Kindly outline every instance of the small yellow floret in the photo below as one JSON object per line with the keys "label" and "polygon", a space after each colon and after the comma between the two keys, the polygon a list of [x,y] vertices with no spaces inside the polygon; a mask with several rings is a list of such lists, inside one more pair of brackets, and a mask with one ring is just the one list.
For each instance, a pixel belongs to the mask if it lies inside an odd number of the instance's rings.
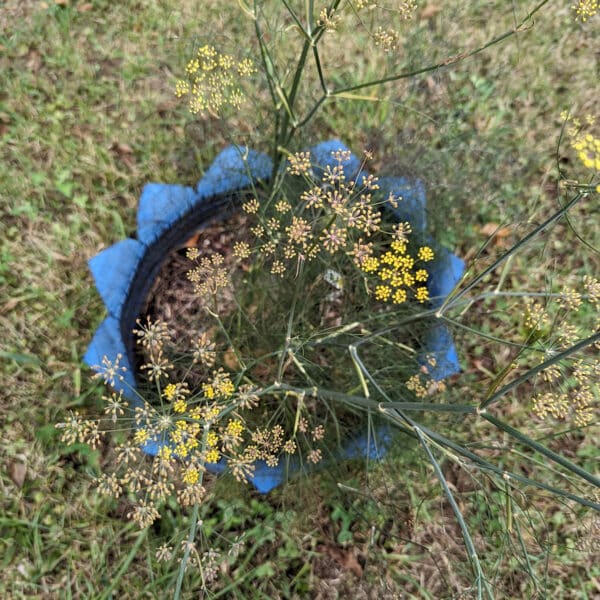
{"label": "small yellow floret", "polygon": [[218,450],[214,449],[210,449],[206,454],[206,458],[205,461],[212,464],[217,463],[219,459],[219,454]]}
{"label": "small yellow floret", "polygon": [[175,452],[179,458],[186,458],[188,455],[188,449],[185,443],[179,443],[175,448]]}
{"label": "small yellow floret", "polygon": [[406,301],[407,297],[407,292],[403,289],[402,288],[395,290],[395,291],[392,297],[392,302],[395,304],[400,304]]}
{"label": "small yellow floret", "polygon": [[175,412],[179,413],[183,413],[185,412],[187,408],[187,404],[185,400],[181,399],[179,399],[173,404],[173,408]]}
{"label": "small yellow floret", "polygon": [[237,420],[230,420],[226,428],[227,433],[233,436],[238,436],[244,431],[244,427],[241,421]]}
{"label": "small yellow floret", "polygon": [[429,293],[427,288],[423,286],[422,287],[418,287],[416,291],[416,299],[421,303],[423,303],[429,299]]}
{"label": "small yellow floret", "polygon": [[172,452],[172,451],[171,447],[167,445],[163,445],[159,450],[158,453],[158,457],[163,460],[167,461],[171,458]]}
{"label": "small yellow floret", "polygon": [[406,253],[407,245],[405,241],[398,240],[394,240],[393,242],[392,240],[391,246],[392,250],[398,254],[404,254]]}
{"label": "small yellow floret", "polygon": [[381,300],[386,301],[389,297],[391,294],[391,287],[387,286],[380,285],[375,288],[375,297],[377,300]]}
{"label": "small yellow floret", "polygon": [[176,394],[177,390],[177,386],[173,383],[169,383],[165,388],[163,392],[163,395],[167,400],[172,401]]}
{"label": "small yellow floret", "polygon": [[135,432],[134,439],[135,443],[142,445],[146,443],[150,437],[149,432],[145,429],[139,429]]}
{"label": "small yellow floret", "polygon": [[362,269],[367,273],[375,272],[379,266],[379,260],[375,257],[366,257],[362,263]]}
{"label": "small yellow floret", "polygon": [[197,483],[199,478],[199,474],[198,470],[194,467],[188,467],[185,471],[183,477],[183,482],[189,485],[193,485]]}
{"label": "small yellow floret", "polygon": [[434,259],[434,254],[433,250],[429,247],[427,246],[423,246],[425,247],[420,247],[418,253],[418,258],[424,262],[428,262]]}

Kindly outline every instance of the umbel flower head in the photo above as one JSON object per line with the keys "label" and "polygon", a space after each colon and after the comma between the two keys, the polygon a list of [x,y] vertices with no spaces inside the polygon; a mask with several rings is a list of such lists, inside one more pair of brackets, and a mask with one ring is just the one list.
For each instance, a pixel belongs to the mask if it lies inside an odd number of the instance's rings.
{"label": "umbel flower head", "polygon": [[189,100],[189,109],[192,114],[207,112],[217,117],[221,115],[226,107],[231,107],[236,110],[240,108],[244,99],[244,94],[240,86],[241,80],[249,77],[256,72],[252,62],[248,59],[237,61],[230,55],[219,52],[212,45],[204,45],[198,49],[196,57],[189,61],[186,68],[188,79],[177,81],[175,93],[177,97],[187,96]]}
{"label": "umbel flower head", "polygon": [[[107,419],[128,419],[134,433],[131,440],[117,449],[125,470],[118,480],[102,480],[103,490],[145,490],[147,499],[131,516],[143,524],[155,516],[153,509],[168,495],[176,493],[182,504],[195,503],[205,495],[202,480],[204,471],[220,472],[228,468],[238,480],[249,480],[259,491],[266,492],[283,481],[298,452],[305,452],[303,464],[320,463],[325,454],[320,423],[305,422],[301,411],[291,431],[274,423],[263,427],[246,420],[268,394],[280,394],[305,408],[315,402],[306,391],[289,392],[277,387],[282,381],[256,385],[248,375],[239,376],[222,366],[223,348],[204,330],[191,350],[192,366],[201,381],[195,388],[174,376],[175,362],[166,350],[168,333],[162,325],[151,322],[137,322],[149,283],[164,256],[203,223],[217,217],[227,199],[268,177],[273,169],[267,156],[233,145],[220,153],[196,188],[152,183],[144,188],[139,206],[137,239],[124,239],[90,260],[90,267],[109,314],[96,333],[84,360],[92,366],[99,365],[116,393],[107,407]],[[442,247],[426,242],[425,199],[422,183],[404,178],[375,178],[353,154],[335,139],[296,156],[290,162],[290,176],[304,182],[301,197],[278,198],[268,219],[262,222],[262,206],[258,199],[245,197],[240,203],[247,214],[257,220],[253,244],[239,242],[234,249],[239,260],[249,260],[257,248],[269,263],[274,278],[285,276],[294,280],[311,261],[345,260],[365,281],[372,301],[393,306],[411,297],[416,303],[440,304],[462,274],[463,262]],[[442,324],[427,330],[420,346],[430,359],[429,376],[437,381],[458,370],[458,361],[450,333]],[[199,270],[190,270],[200,295],[218,295],[228,276],[220,259],[197,257]],[[133,357],[135,336],[149,359],[142,370],[160,391],[160,404],[149,404],[140,399]],[[383,246],[372,245],[379,235],[383,207],[397,220]],[[331,304],[344,285],[343,273],[330,268],[323,275],[336,292],[326,300]],[[81,434],[92,440],[96,436],[91,423],[80,424],[76,417],[68,428],[72,437]],[[130,467],[143,453],[154,457],[151,477]],[[369,454],[368,437],[359,435],[348,455]],[[278,369],[285,373],[285,360]],[[413,244],[413,235],[421,242]]]}

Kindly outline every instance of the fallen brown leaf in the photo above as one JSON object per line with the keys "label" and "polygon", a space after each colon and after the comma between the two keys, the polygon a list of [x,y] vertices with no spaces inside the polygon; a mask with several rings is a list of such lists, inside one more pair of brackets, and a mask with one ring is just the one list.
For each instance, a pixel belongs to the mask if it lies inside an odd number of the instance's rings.
{"label": "fallen brown leaf", "polygon": [[506,227],[500,227],[498,223],[490,222],[483,225],[480,229],[480,233],[489,238],[494,237],[493,242],[494,246],[502,247],[506,247],[510,244],[507,239],[510,236],[511,232],[510,228]]}
{"label": "fallen brown leaf", "polygon": [[114,142],[111,146],[111,150],[118,156],[122,163],[126,166],[131,170],[133,170],[135,166],[135,160],[134,151],[131,146],[125,143],[121,142]]}
{"label": "fallen brown leaf", "polygon": [[36,50],[30,49],[27,54],[26,67],[30,72],[35,73],[39,71],[41,66],[42,62],[41,54]]}
{"label": "fallen brown leaf", "polygon": [[223,355],[223,361],[229,370],[233,371],[237,371],[240,369],[240,365],[233,349],[229,348]]}
{"label": "fallen brown leaf", "polygon": [[23,486],[25,480],[27,469],[26,465],[22,463],[18,462],[13,462],[9,464],[8,471],[9,476],[17,488],[21,489]]}
{"label": "fallen brown leaf", "polygon": [[422,19],[428,19],[432,18],[436,15],[441,11],[441,6],[434,4],[427,4],[423,9],[420,14]]}
{"label": "fallen brown leaf", "polygon": [[134,152],[132,148],[128,144],[120,142],[113,142],[112,146],[111,144],[111,149],[120,155],[131,154]]}
{"label": "fallen brown leaf", "polygon": [[353,548],[346,550],[334,546],[326,545],[319,545],[317,550],[327,555],[337,562],[344,570],[350,571],[358,577],[362,577],[363,573],[363,569],[358,561]]}

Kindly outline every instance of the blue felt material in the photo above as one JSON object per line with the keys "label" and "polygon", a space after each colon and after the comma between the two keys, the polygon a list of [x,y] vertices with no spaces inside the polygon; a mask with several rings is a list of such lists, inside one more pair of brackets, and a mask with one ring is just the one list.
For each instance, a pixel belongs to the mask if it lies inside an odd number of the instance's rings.
{"label": "blue felt material", "polygon": [[[342,143],[339,139],[333,139],[318,144],[310,149],[314,174],[320,179],[328,166],[333,167],[339,164],[332,155],[333,152],[344,151],[349,151],[349,148]],[[360,172],[360,161],[355,155],[351,154],[350,159],[342,164],[346,180],[360,179],[362,172]]]}
{"label": "blue felt material", "polygon": [[[128,364],[118,319],[132,279],[147,247],[206,198],[230,193],[249,187],[252,181],[266,180],[271,176],[272,162],[267,155],[239,146],[229,146],[219,154],[198,184],[196,190],[185,186],[166,184],[149,184],[145,186],[140,199],[137,218],[139,241],[128,239],[121,241],[100,253],[88,262],[98,289],[110,313],[97,330],[84,358],[84,362],[91,366],[101,365],[104,355],[112,360],[121,353],[121,364],[127,368],[123,381],[116,381],[114,386],[117,391],[121,390],[134,406],[141,403],[134,391],[136,384],[132,370]],[[383,177],[378,180],[383,193],[402,197],[397,208],[389,207],[399,220],[411,222],[414,231],[422,234],[426,231],[425,190],[421,181],[397,177]],[[442,379],[459,371],[459,362],[450,331],[443,323],[436,323],[425,335],[422,357],[434,355],[436,359],[436,366],[429,369],[433,379]],[[430,276],[428,285],[432,307],[440,306],[444,299],[460,278],[464,270],[464,262],[449,251],[437,247],[436,260],[428,265]],[[339,455],[339,459],[363,458],[378,459],[384,455],[392,437],[388,428],[377,430],[377,443],[365,432],[349,442]],[[269,467],[262,461],[258,461],[251,482],[260,493],[267,493],[287,479],[287,472],[300,471],[300,462],[290,461],[289,465]],[[327,166],[338,165],[331,152],[349,149],[339,140],[330,140],[313,147],[311,151],[315,175],[322,175]],[[358,183],[367,173],[356,156],[352,155],[343,165],[347,180],[357,179]],[[157,440],[147,442],[142,450],[154,457],[165,443]],[[209,471],[217,474],[227,470],[224,460],[206,466]]]}
{"label": "blue felt material", "polygon": [[133,391],[136,386],[136,384],[132,369],[127,357],[126,349],[121,336],[119,321],[115,317],[108,315],[97,329],[83,359],[85,363],[97,371],[102,371],[101,367],[103,358],[106,357],[112,361],[116,360],[117,356],[121,355],[119,364],[126,369],[122,374],[123,380],[115,380],[113,388],[117,392],[122,391],[124,396],[131,401],[140,401]]}
{"label": "blue felt material", "polygon": [[144,186],[138,205],[137,220],[137,237],[142,243],[149,245],[155,241],[187,212],[191,210],[198,200],[198,196],[193,188],[179,185],[150,183]]}
{"label": "blue felt material", "polygon": [[[430,376],[435,380],[440,381],[461,371],[457,353],[450,330],[444,323],[437,323],[430,328],[426,334],[423,345],[424,351],[421,363],[427,365]],[[444,248],[436,247],[436,259],[428,265],[429,277],[427,285],[431,300],[430,305],[434,308],[440,307],[445,299],[462,277],[465,267],[464,261]],[[435,357],[435,366],[431,366],[427,360],[427,356]]]}
{"label": "blue felt material", "polygon": [[397,203],[396,208],[390,204],[387,205],[397,219],[402,222],[409,221],[411,225],[413,232],[420,234],[424,233],[427,225],[426,220],[426,197],[423,182],[417,179],[410,180],[403,177],[380,177],[378,183],[381,191],[386,198],[392,193]]}
{"label": "blue felt material", "polygon": [[[432,379],[439,381],[460,372],[460,364],[452,336],[447,326],[442,323],[437,323],[430,326],[423,341],[423,352],[420,363],[426,365]],[[443,304],[446,297],[460,280],[465,270],[465,262],[445,248],[437,247],[435,260],[428,264],[429,278],[427,282],[427,288],[431,299],[430,304],[432,308],[438,308]],[[435,358],[435,366],[431,366],[428,361],[429,356]]]}
{"label": "blue felt material", "polygon": [[[428,372],[430,376],[433,380],[440,381],[461,371],[457,353],[450,330],[444,323],[437,323],[430,326],[425,335],[423,345],[425,352],[420,363],[427,366]],[[428,362],[427,357],[435,357],[435,365],[433,366]]]}
{"label": "blue felt material", "polygon": [[427,269],[429,273],[428,288],[431,299],[431,305],[435,308],[441,306],[448,295],[460,280],[464,272],[465,266],[464,261],[446,249],[437,247],[436,249],[437,253],[435,260],[428,265]]}
{"label": "blue felt material", "polygon": [[201,199],[217,195],[226,194],[249,187],[252,181],[266,180],[270,177],[272,169],[272,161],[266,154],[254,151],[242,146],[228,146],[216,157],[214,161],[198,184],[197,189],[198,194]]}
{"label": "blue felt material", "polygon": [[[340,452],[329,458],[323,460],[308,470],[316,471],[326,467],[329,463],[341,460],[361,459],[380,460],[386,453],[393,438],[389,426],[385,425],[377,429],[375,435],[365,432],[346,443]],[[283,460],[275,467],[269,467],[262,461],[257,461],[254,475],[249,479],[253,486],[261,493],[267,493],[288,479],[288,473],[297,473],[302,468],[298,459],[291,459],[287,465]]]}
{"label": "blue felt material", "polygon": [[[426,196],[423,182],[417,179],[409,179],[402,177],[380,177],[378,181],[381,191],[386,199],[391,193],[397,202],[397,207],[388,203],[388,207],[399,221],[409,221],[414,232],[421,235],[425,234],[427,225],[426,212]],[[457,354],[450,331],[445,325],[440,323],[430,329],[425,337],[420,362],[427,365],[432,379],[441,380],[460,371],[460,367]],[[436,260],[428,266],[430,276],[427,285],[431,301],[431,306],[438,307],[460,279],[464,271],[464,261],[443,248],[437,248]],[[327,166],[333,166],[339,163],[332,157],[332,152],[349,150],[340,140],[336,139],[321,143],[311,149],[313,161],[317,166],[314,170],[318,176],[322,176]],[[356,179],[359,183],[368,172],[360,169],[361,163],[355,155],[351,154],[350,159],[343,164],[345,177],[349,180]],[[436,359],[435,367],[430,366],[427,361],[430,356]],[[362,455],[367,451],[363,448]]]}
{"label": "blue felt material", "polygon": [[118,242],[107,248],[89,260],[88,264],[94,278],[97,289],[104,302],[110,315],[118,319],[121,313],[122,306],[129,291],[130,285],[139,263],[145,251],[145,246],[137,240],[128,238]]}

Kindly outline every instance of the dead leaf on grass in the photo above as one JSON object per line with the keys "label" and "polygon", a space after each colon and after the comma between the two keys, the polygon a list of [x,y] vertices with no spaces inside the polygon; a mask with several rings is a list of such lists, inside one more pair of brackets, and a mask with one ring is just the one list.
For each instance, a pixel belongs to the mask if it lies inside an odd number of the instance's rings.
{"label": "dead leaf on grass", "polygon": [[134,168],[135,164],[134,150],[128,144],[121,142],[113,142],[111,149],[127,167],[131,170]]}
{"label": "dead leaf on grass", "polygon": [[0,136],[1,136],[8,132],[10,123],[11,121],[10,116],[6,113],[0,112]]}
{"label": "dead leaf on grass", "polygon": [[37,73],[40,70],[42,62],[41,54],[36,50],[30,49],[26,57],[26,66],[29,71],[33,73]]}
{"label": "dead leaf on grass", "polygon": [[133,149],[128,144],[120,142],[113,142],[111,149],[113,149],[116,153],[121,155],[128,154],[133,154]]}
{"label": "dead leaf on grass", "polygon": [[441,10],[441,6],[434,4],[428,4],[422,10],[420,15],[422,19],[428,19],[432,18],[438,14]]}
{"label": "dead leaf on grass", "polygon": [[347,550],[332,546],[326,545],[322,545],[317,548],[317,550],[327,555],[337,562],[345,571],[350,571],[359,578],[363,576],[363,568],[357,559],[354,547]]}
{"label": "dead leaf on grass", "polygon": [[9,463],[8,472],[10,478],[18,489],[22,488],[24,483],[27,471],[27,467],[24,463],[16,462]]}
{"label": "dead leaf on grass", "polygon": [[223,355],[223,361],[228,369],[232,371],[237,371],[241,368],[237,357],[233,349],[229,348]]}
{"label": "dead leaf on grass", "polygon": [[511,232],[510,228],[506,227],[500,227],[498,223],[490,222],[483,225],[480,229],[480,233],[489,238],[493,237],[494,238],[493,242],[494,246],[501,247],[508,247],[509,243],[507,238],[510,236]]}

